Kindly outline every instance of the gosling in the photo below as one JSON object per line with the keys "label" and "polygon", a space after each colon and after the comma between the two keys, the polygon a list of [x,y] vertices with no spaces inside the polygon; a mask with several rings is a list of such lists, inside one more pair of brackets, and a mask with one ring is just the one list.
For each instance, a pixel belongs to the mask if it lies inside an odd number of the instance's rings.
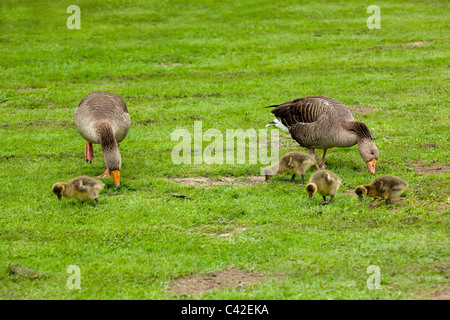
{"label": "gosling", "polygon": [[304,175],[307,170],[314,164],[314,159],[309,155],[305,153],[296,151],[286,153],[277,163],[267,167],[262,171],[265,176],[267,181],[271,177],[276,174],[283,174],[287,172],[292,174],[292,177],[290,181],[294,181],[296,174],[301,175],[302,179],[302,184],[304,184]]}
{"label": "gosling", "polygon": [[98,180],[90,177],[84,176],[79,176],[67,182],[59,182],[53,185],[52,189],[53,193],[57,196],[60,201],[62,196],[69,198],[75,198],[83,202],[91,200],[95,200],[99,205],[98,196],[99,192],[104,188],[105,184]]}
{"label": "gosling", "polygon": [[[309,199],[311,200],[313,195],[317,193],[323,196],[324,202],[320,205],[325,205],[329,203],[334,197],[341,183],[341,179],[337,175],[332,172],[328,170],[323,169],[314,173],[310,178],[306,187],[306,191],[307,191],[309,195]],[[326,196],[331,196],[327,201]]]}
{"label": "gosling", "polygon": [[355,192],[361,203],[364,196],[375,197],[380,197],[386,200],[386,205],[391,204],[393,200],[397,199],[401,194],[408,186],[408,183],[402,179],[397,177],[387,175],[379,177],[372,181],[372,183],[358,186],[356,187]]}

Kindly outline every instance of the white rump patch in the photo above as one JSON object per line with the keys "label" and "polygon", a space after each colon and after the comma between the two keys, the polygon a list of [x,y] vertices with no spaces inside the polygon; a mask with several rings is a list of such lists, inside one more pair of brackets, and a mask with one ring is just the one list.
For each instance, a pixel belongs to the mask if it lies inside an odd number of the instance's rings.
{"label": "white rump patch", "polygon": [[279,121],[276,117],[273,122],[274,122],[276,127],[283,131],[287,133],[289,133],[289,129],[285,126],[283,125],[281,121]]}

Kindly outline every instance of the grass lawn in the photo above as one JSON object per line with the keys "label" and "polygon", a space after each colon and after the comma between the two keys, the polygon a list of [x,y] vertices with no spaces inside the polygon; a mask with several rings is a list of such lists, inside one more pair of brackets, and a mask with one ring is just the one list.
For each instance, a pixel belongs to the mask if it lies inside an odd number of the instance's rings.
{"label": "grass lawn", "polygon": [[[367,29],[368,4],[357,1],[322,2],[310,1],[147,1],[40,1],[8,0],[0,1],[0,299],[428,299],[448,288],[450,272],[449,227],[450,207],[449,78],[448,3],[444,1],[379,1],[382,29]],[[328,150],[327,166],[344,181],[332,203],[321,207],[318,195],[309,200],[304,186],[282,180],[288,176],[275,176],[267,183],[218,184],[209,187],[181,184],[167,178],[232,178],[238,181],[260,174],[261,164],[172,164],[171,151],[179,143],[170,139],[176,129],[185,129],[193,133],[195,121],[202,121],[202,130],[261,129],[274,118],[265,107],[309,95],[324,95],[336,98],[351,108],[355,118],[368,124],[380,153],[376,176],[391,174],[407,180],[410,186],[400,200],[389,207],[366,197],[361,204],[350,190],[373,179],[355,147]],[[97,90],[118,93],[127,103],[132,122],[130,132],[119,148],[122,156],[121,185],[117,188],[109,179],[99,197],[100,205],[57,198],[51,191],[52,184],[81,175],[95,176],[106,170],[99,145],[94,145],[95,160],[90,164],[84,161],[85,142],[74,128],[73,114],[82,97]],[[208,290],[193,295],[173,293],[173,281],[225,271],[240,270],[261,276],[262,280],[248,285]],[[81,29],[67,29],[67,7],[76,3],[81,9]],[[280,156],[292,150],[306,151],[280,130]],[[68,289],[69,265],[79,266],[81,289]],[[367,285],[369,265],[379,267],[380,289],[370,290]],[[308,170],[306,180],[315,169]],[[212,143],[204,140],[203,148]]]}

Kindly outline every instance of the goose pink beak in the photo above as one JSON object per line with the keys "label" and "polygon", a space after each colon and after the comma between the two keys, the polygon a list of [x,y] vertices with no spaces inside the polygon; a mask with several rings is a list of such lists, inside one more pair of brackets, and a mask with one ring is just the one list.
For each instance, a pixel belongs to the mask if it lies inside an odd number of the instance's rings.
{"label": "goose pink beak", "polygon": [[373,174],[375,174],[376,160],[377,159],[373,159],[372,161],[367,162],[368,167],[370,172]]}

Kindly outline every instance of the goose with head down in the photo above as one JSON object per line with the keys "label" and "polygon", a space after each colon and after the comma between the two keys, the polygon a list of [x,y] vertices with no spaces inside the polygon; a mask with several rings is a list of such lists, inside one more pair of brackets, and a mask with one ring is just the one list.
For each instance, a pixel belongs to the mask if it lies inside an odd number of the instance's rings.
{"label": "goose with head down", "polygon": [[[314,158],[316,168],[325,168],[325,156],[328,149],[335,147],[351,147],[358,143],[358,150],[361,157],[368,166],[370,172],[375,175],[375,169],[376,163],[379,157],[379,152],[372,139],[371,133],[367,125],[359,121],[355,121],[351,113],[345,105],[339,101],[330,97],[320,96],[310,96],[294,100],[278,105],[273,105],[265,108],[274,107],[272,113],[275,117],[274,121],[268,124],[267,127],[273,125],[282,130],[291,134],[291,137],[302,146],[308,148]],[[317,164],[317,156],[314,149],[323,149],[324,153],[321,161]]]}
{"label": "goose with head down", "polygon": [[76,127],[81,136],[86,140],[85,156],[85,160],[91,163],[93,158],[93,143],[101,145],[104,161],[107,167],[106,171],[98,177],[110,177],[110,172],[115,185],[120,185],[121,156],[118,148],[121,142],[127,135],[131,122],[127,107],[125,103],[120,96],[112,93],[102,92],[94,92],[83,98],[75,112],[74,119]]}

